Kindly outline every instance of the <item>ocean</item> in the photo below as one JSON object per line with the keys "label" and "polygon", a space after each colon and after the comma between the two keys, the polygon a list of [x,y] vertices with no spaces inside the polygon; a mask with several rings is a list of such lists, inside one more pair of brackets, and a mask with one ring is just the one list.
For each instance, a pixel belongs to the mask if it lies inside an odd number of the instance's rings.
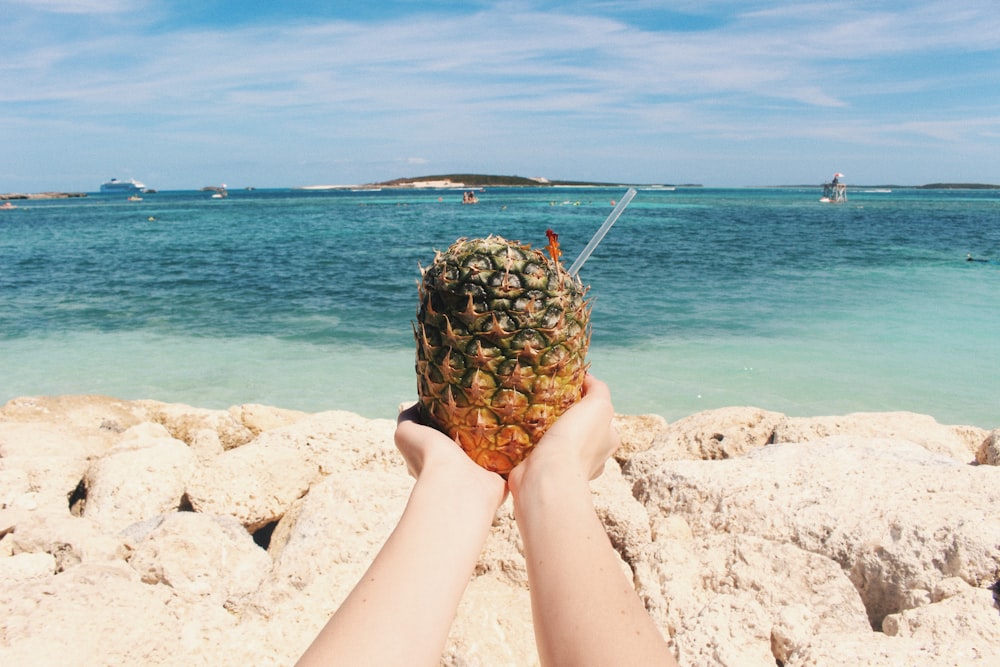
{"label": "ocean", "polygon": [[[213,408],[253,402],[308,411],[343,409],[369,417],[394,418],[398,404],[415,399],[411,324],[416,310],[419,267],[457,238],[497,234],[542,247],[549,227],[557,232],[568,263],[578,255],[627,188],[487,188],[476,205],[462,205],[458,190],[323,191],[278,189],[237,190],[221,201],[199,191],[151,193],[132,203],[122,195],[20,202],[17,210],[0,211],[0,402],[24,395],[101,394],[127,399],[153,399]],[[904,410],[928,414],[943,423],[1000,427],[1000,191],[848,188],[848,203],[822,204],[820,188],[641,189],[580,272],[594,300],[591,372],[610,383],[617,411],[629,414],[657,413],[671,421],[705,409],[746,404],[797,416]]]}

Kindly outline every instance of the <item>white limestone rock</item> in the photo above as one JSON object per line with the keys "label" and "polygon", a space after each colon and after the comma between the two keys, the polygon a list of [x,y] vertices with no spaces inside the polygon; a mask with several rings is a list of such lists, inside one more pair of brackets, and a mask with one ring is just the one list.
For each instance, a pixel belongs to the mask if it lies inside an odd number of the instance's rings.
{"label": "white limestone rock", "polygon": [[254,433],[228,411],[198,408],[182,404],[169,404],[152,401],[140,401],[147,411],[149,420],[163,425],[173,437],[185,442],[195,449],[212,451],[216,445],[225,450],[232,449],[243,445],[253,439]]}
{"label": "white limestone rock", "polygon": [[524,556],[524,546],[514,516],[512,499],[508,497],[495,514],[492,527],[476,566],[475,576],[487,576],[504,581],[507,585],[527,590],[527,574]]}
{"label": "white limestone rock", "polygon": [[269,578],[286,582],[299,589],[309,586],[316,578],[334,565],[355,562],[369,562],[391,533],[402,514],[413,483],[402,464],[396,472],[360,469],[332,474],[314,485],[308,494],[297,501],[274,529],[268,550],[275,563]]}
{"label": "white limestone rock", "polygon": [[670,424],[655,438],[652,448],[661,452],[656,456],[677,459],[717,460],[738,457],[767,444],[772,440],[775,429],[786,418],[783,414],[750,407],[732,407],[696,413]]}
{"label": "white limestone rock", "polygon": [[[358,580],[398,520],[413,483],[392,440],[395,423],[334,411],[310,415],[255,405],[208,411],[150,401],[123,402],[99,396],[15,399],[0,412],[0,664],[66,664],[271,666],[292,665]],[[595,507],[641,598],[685,667],[864,665],[872,667],[993,666],[1000,649],[998,602],[1000,470],[986,452],[998,431],[940,425],[928,418],[900,413],[793,419],[754,408],[734,408],[695,414],[671,424],[653,416],[615,416],[625,444],[592,486]],[[509,498],[498,512],[449,634],[441,665],[538,665],[521,539]],[[147,496],[168,497],[185,510],[144,518],[157,507]]]}
{"label": "white limestone rock", "polygon": [[196,462],[195,455],[185,443],[171,437],[162,425],[147,422],[131,428],[124,433],[120,442],[91,465],[84,478],[86,497],[83,507],[83,515],[103,526],[110,532],[116,532],[134,523],[176,510],[180,507],[187,483],[194,471]]}
{"label": "white limestone rock", "polygon": [[226,451],[198,468],[188,483],[187,496],[194,510],[211,514],[228,514],[236,518],[253,532],[280,519],[296,500],[304,496],[312,485],[332,472],[353,469],[370,462],[378,462],[380,467],[399,465],[400,459],[392,443],[394,423],[388,420],[367,420],[348,412],[324,412],[301,420],[293,424],[262,433],[250,443]]}
{"label": "white limestone rock", "polygon": [[720,534],[744,534],[793,545],[837,562],[859,591],[873,626],[878,628],[885,616],[924,602],[916,592],[932,590],[941,580],[957,576],[976,588],[993,584],[1000,569],[1000,517],[994,510],[1000,500],[1000,476],[995,468],[968,466],[905,441],[832,438],[809,443],[766,446],[741,459],[720,462],[656,461],[653,449],[645,461],[631,460],[625,475],[635,481],[634,491],[651,514],[682,515],[698,539]]}
{"label": "white limestone rock", "polygon": [[974,588],[966,585],[966,590],[959,594],[947,597],[942,600],[889,615],[883,620],[883,631],[889,637],[911,637],[938,644],[945,644],[957,638],[975,638],[980,645],[1000,646],[1000,611],[997,607],[992,589]]}
{"label": "white limestone rock", "polygon": [[13,554],[32,553],[50,554],[55,560],[55,572],[62,572],[80,564],[106,564],[122,560],[128,551],[122,539],[105,531],[102,526],[89,519],[71,516],[67,510],[53,511],[38,510],[17,513],[11,517],[11,526],[4,540],[9,545]]}
{"label": "white limestone rock", "polygon": [[996,429],[991,432],[982,442],[976,453],[976,458],[977,462],[983,465],[1000,466],[1000,429]]}
{"label": "white limestone rock", "polygon": [[50,576],[56,573],[56,560],[50,553],[40,552],[22,553],[4,556],[0,556],[0,581],[8,585],[26,580]]}
{"label": "white limestone rock", "polygon": [[263,432],[293,424],[309,416],[308,413],[257,404],[244,404],[230,407],[227,412],[235,419],[246,427],[255,437]]}
{"label": "white limestone rock", "polygon": [[462,598],[443,653],[441,663],[442,667],[501,666],[534,667],[540,665],[534,638],[530,594],[526,588],[511,585],[507,577],[488,574],[472,578]]}
{"label": "white limestone rock", "polygon": [[778,443],[808,442],[834,436],[849,436],[858,438],[904,440],[919,445],[932,452],[950,457],[964,463],[970,463],[975,457],[976,450],[986,436],[986,430],[974,427],[941,425],[930,416],[906,412],[884,413],[854,413],[842,416],[832,416],[801,418],[788,418],[780,423],[775,430],[773,442]]}
{"label": "white limestone rock", "polygon": [[631,455],[651,448],[659,437],[663,435],[668,428],[668,421],[661,416],[653,414],[637,415],[631,415],[615,414],[613,424],[619,434],[621,443],[615,456],[621,460],[627,458]]}
{"label": "white limestone rock", "polygon": [[0,506],[51,511],[65,510],[92,460],[100,456],[118,442],[121,433],[142,421],[143,409],[132,403],[102,396],[62,396],[58,397],[27,397],[12,399],[0,410]]}
{"label": "white limestone rock", "polygon": [[259,663],[243,649],[249,643],[239,630],[239,619],[220,605],[190,604],[177,597],[169,587],[144,584],[126,563],[119,561],[105,564],[81,564],[60,574],[0,586],[0,608],[3,612],[0,664],[51,667],[72,663],[84,665],[141,665],[176,666],[198,664],[225,667]]}
{"label": "white limestone rock", "polygon": [[68,510],[70,497],[79,485],[92,458],[99,456],[111,446],[111,439],[83,437],[67,427],[50,424],[0,422],[0,497],[4,507],[40,508],[49,511]]}
{"label": "white limestone rock", "polygon": [[128,562],[145,584],[162,584],[168,586],[184,599],[194,601],[206,598],[231,608],[238,608],[257,590],[271,570],[271,559],[238,522],[227,516],[213,516],[190,512],[179,512],[165,515],[152,523],[151,529],[130,543],[132,550]]}
{"label": "white limestone rock", "polygon": [[604,471],[591,485],[595,510],[603,525],[614,548],[626,562],[632,562],[643,552],[651,541],[650,519],[644,508],[631,493],[630,484],[623,478],[620,466],[616,461],[611,460],[606,463]]}

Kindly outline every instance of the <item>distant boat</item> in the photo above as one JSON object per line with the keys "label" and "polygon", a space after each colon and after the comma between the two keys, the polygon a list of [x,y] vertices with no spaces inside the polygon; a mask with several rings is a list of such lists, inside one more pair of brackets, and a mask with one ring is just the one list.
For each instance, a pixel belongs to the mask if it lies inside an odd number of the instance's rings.
{"label": "distant boat", "polygon": [[9,201],[5,201],[1,206],[0,204],[0,210],[10,210],[17,209],[17,206],[13,204]]}
{"label": "distant boat", "polygon": [[127,181],[123,181],[113,178],[100,186],[100,193],[123,193],[132,194],[145,192],[147,188],[144,184],[134,179],[130,179]]}
{"label": "distant boat", "polygon": [[138,196],[139,195],[132,195],[128,197],[128,201],[133,202],[143,201],[143,198]]}
{"label": "distant boat", "polygon": [[846,185],[840,182],[844,175],[838,172],[833,177],[831,182],[823,184],[823,196],[818,200],[822,203],[842,203],[847,201]]}
{"label": "distant boat", "polygon": [[228,197],[227,185],[223,184],[220,186],[208,186],[201,188],[202,191],[207,192],[213,192],[211,197],[216,199],[220,199]]}

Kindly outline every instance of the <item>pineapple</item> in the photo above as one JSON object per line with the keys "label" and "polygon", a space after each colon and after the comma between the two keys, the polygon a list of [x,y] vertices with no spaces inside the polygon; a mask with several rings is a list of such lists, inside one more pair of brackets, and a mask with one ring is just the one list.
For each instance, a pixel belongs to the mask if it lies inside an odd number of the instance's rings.
{"label": "pineapple", "polygon": [[557,236],[549,230],[549,259],[539,250],[496,236],[479,239],[459,239],[444,253],[438,252],[431,266],[422,270],[417,319],[414,328],[419,401],[424,420],[453,438],[478,465],[504,475],[522,460],[556,419],[580,398],[587,368],[586,355],[590,339],[590,302],[584,299],[587,289],[560,265]]}

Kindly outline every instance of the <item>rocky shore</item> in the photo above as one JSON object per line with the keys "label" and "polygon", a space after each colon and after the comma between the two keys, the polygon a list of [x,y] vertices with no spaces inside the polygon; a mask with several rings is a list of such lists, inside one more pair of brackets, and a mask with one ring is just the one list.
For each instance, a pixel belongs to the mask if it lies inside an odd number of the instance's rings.
{"label": "rocky shore", "polygon": [[[254,404],[213,411],[185,405],[90,396],[15,398],[0,414],[0,665],[291,665],[352,587],[395,524],[412,483],[391,439],[395,423],[338,411],[307,414]],[[633,583],[684,666],[927,665],[995,665],[1000,647],[1000,431],[939,424],[929,417],[907,413],[865,413],[834,417],[796,418],[748,407],[703,412],[669,424],[655,415],[617,417],[625,445],[593,486],[598,511]],[[442,665],[537,665],[521,544],[509,502],[502,507],[456,618]]]}

